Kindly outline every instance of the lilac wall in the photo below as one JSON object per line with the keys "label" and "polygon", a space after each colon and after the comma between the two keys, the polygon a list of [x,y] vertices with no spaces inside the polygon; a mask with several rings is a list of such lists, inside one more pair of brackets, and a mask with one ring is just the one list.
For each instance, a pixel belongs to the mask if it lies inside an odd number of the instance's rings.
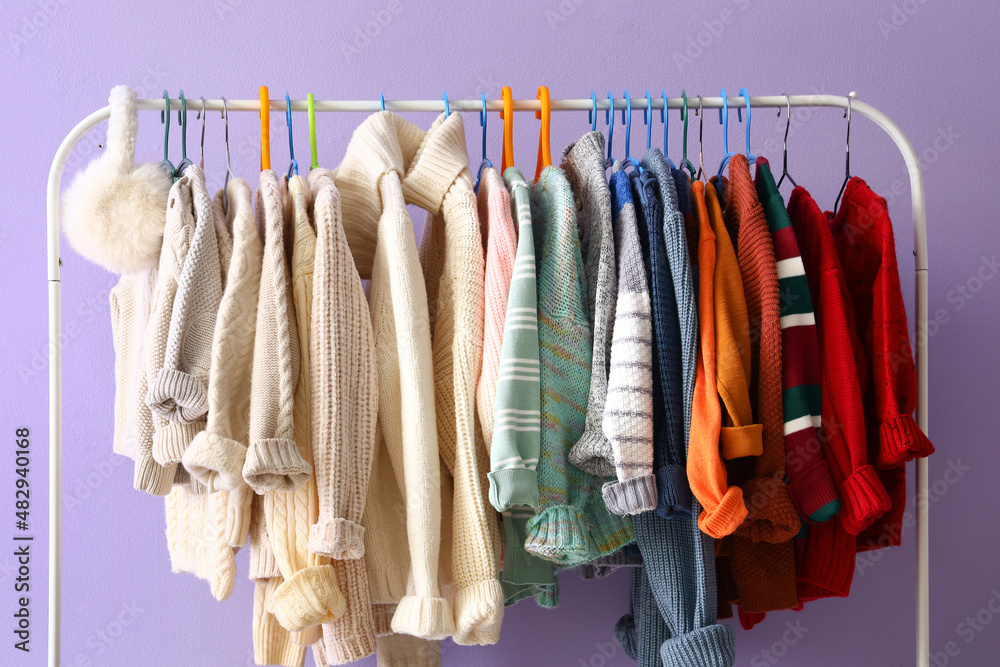
{"label": "lilac wall", "polygon": [[[512,85],[516,97],[533,97],[536,85],[547,84],[554,97],[588,97],[591,88],[641,95],[646,87],[713,95],[745,85],[755,94],[857,92],[897,121],[923,157],[927,193],[930,257],[930,308],[940,322],[931,330],[931,433],[939,452],[932,460],[932,649],[939,665],[996,665],[1000,642],[993,610],[1000,609],[996,502],[998,405],[996,386],[1000,232],[987,197],[994,181],[983,150],[998,145],[995,29],[1000,11],[984,0],[950,4],[939,0],[855,1],[811,12],[801,2],[626,3],[603,0],[545,0],[472,10],[475,3],[380,0],[365,8],[333,9],[334,3],[287,3],[281,12],[262,0],[132,3],[61,0],[19,0],[4,3],[0,65],[3,95],[0,151],[9,170],[0,233],[2,256],[2,434],[0,582],[0,664],[43,665],[45,641],[45,518],[47,395],[44,191],[49,162],[64,134],[81,118],[105,103],[111,86],[127,82],[144,97],[159,97],[164,87],[195,97],[255,98],[259,84],[300,98],[310,91],[323,98],[436,98],[444,87],[453,98],[498,97],[501,85]],[[64,249],[64,665],[250,665],[251,585],[244,583],[226,604],[215,603],[200,581],[169,573],[161,501],[132,492],[130,464],[110,452],[113,375],[107,296],[116,278]],[[739,665],[902,666],[913,665],[914,534],[907,530],[903,547],[863,560],[850,599],[813,602],[803,613],[776,613],[750,633],[737,628]],[[558,610],[543,611],[526,602],[509,611],[499,646],[474,649],[445,645],[444,665],[629,665],[613,641],[611,628],[627,604],[627,576],[589,584],[567,574]],[[32,429],[33,630],[30,656],[13,651],[13,430],[25,424]],[[912,312],[912,238],[907,174],[896,147],[876,127],[862,118],[853,127],[853,168],[891,201],[908,309]],[[832,205],[842,178],[845,122],[835,110],[797,110],[790,139],[792,173],[826,206]],[[231,141],[235,172],[254,182],[258,147],[256,114],[233,114]],[[319,117],[320,162],[335,166],[361,114]],[[762,110],[754,116],[754,148],[778,162],[784,121]],[[206,169],[216,186],[225,172],[221,122],[215,113],[208,119]],[[537,123],[530,114],[517,114],[517,163],[534,165]],[[585,113],[555,115],[553,154],[588,129]],[[142,112],[141,159],[159,161],[161,132],[156,113]],[[92,132],[71,156],[67,177],[97,153],[104,127]],[[722,145],[716,115],[705,126],[706,163],[717,165]],[[271,115],[274,164],[285,160],[283,118]],[[499,160],[500,121],[490,115],[490,156]],[[299,114],[296,147],[303,162],[308,154],[305,117]],[[681,125],[673,114],[670,152],[679,153]],[[468,114],[471,152],[478,152],[478,123]],[[635,114],[634,153],[642,147],[641,114]],[[742,146],[741,129],[734,121],[733,146]],[[624,135],[619,125],[615,145],[622,152]],[[173,132],[173,155],[178,155],[179,132]]]}

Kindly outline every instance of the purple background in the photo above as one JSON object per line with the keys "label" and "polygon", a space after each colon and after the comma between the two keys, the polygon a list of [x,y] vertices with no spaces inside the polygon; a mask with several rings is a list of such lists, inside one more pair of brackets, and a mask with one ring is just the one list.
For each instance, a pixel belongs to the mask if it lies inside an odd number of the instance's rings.
{"label": "purple background", "polygon": [[[532,98],[537,85],[547,84],[553,97],[588,97],[591,88],[659,92],[713,95],[746,85],[752,94],[845,93],[851,90],[895,119],[923,157],[930,252],[930,312],[941,320],[931,331],[931,434],[939,452],[931,461],[932,650],[941,664],[976,666],[998,663],[1000,621],[989,608],[1000,609],[996,502],[998,401],[997,332],[1000,286],[994,265],[1000,234],[988,193],[995,187],[985,154],[998,146],[996,65],[999,10],[990,2],[928,0],[828,3],[821,9],[799,2],[627,3],[598,0],[547,0],[491,4],[387,0],[346,8],[339,3],[268,3],[261,0],[132,3],[67,0],[9,0],[0,19],[2,91],[0,148],[8,173],[0,231],[3,277],[0,283],[4,455],[0,453],[0,664],[42,665],[45,651],[47,372],[44,195],[50,161],[62,137],[84,116],[105,104],[111,86],[126,82],[147,98],[184,89],[188,97],[256,98],[258,85],[269,84],[272,96],[360,99],[438,98],[445,87],[452,98],[498,97],[502,85],[511,85],[517,98]],[[251,585],[244,581],[226,604],[213,602],[204,583],[169,572],[161,501],[132,491],[130,462],[111,453],[113,361],[107,300],[116,278],[64,248],[64,476],[63,665],[251,665]],[[908,530],[901,548],[878,554],[857,572],[850,599],[812,602],[803,613],[775,613],[750,633],[737,628],[738,665],[901,666],[914,664],[914,534]],[[444,665],[629,665],[613,641],[612,627],[627,606],[627,575],[586,583],[570,572],[562,578],[561,607],[545,612],[527,601],[508,611],[500,645],[484,648],[444,647]],[[32,429],[33,633],[30,656],[13,651],[13,430],[26,424]],[[853,171],[890,200],[908,309],[913,314],[909,180],[896,146],[870,122],[859,118],[853,126]],[[792,173],[826,207],[832,206],[843,175],[844,120],[836,110],[796,110],[789,142]],[[234,114],[230,133],[234,171],[254,183],[259,151],[257,114]],[[335,167],[363,114],[325,114],[318,117],[321,164]],[[753,148],[779,165],[784,118],[762,109],[755,116]],[[208,119],[205,167],[214,188],[224,177],[223,125],[215,112]],[[516,161],[530,176],[539,122],[524,112],[516,116]],[[585,113],[554,114],[553,156],[589,128]],[[141,112],[140,160],[160,161],[161,132],[156,112]],[[105,126],[91,132],[72,154],[64,181],[99,152]],[[714,113],[705,124],[705,160],[712,170],[721,157],[721,131]],[[283,117],[272,113],[272,157],[279,170],[287,158]],[[494,112],[489,119],[489,155],[499,162],[502,125]],[[298,159],[309,164],[305,115],[295,116]],[[473,163],[478,162],[479,130],[475,114],[465,114]],[[679,156],[681,123],[673,112],[670,155]],[[642,153],[642,113],[636,113],[632,152]],[[742,151],[742,127],[733,120],[731,145]],[[197,160],[197,125],[192,111],[191,152]],[[621,156],[625,132],[618,126],[614,150]],[[171,157],[179,160],[179,132],[174,128]],[[691,151],[697,163],[697,127],[692,127]],[[430,125],[432,114],[413,114],[416,123]],[[801,638],[787,632],[786,623],[799,624]],[[952,463],[964,474],[944,475]],[[658,120],[653,141],[663,141]]]}

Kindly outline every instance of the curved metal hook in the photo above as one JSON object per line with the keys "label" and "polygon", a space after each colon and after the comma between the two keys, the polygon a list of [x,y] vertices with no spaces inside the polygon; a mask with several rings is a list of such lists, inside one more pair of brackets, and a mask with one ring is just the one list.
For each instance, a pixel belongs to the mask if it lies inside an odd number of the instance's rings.
{"label": "curved metal hook", "polygon": [[206,101],[204,97],[201,97],[202,107],[197,113],[196,118],[202,120],[200,143],[200,156],[199,167],[203,169],[204,167],[204,146],[206,123],[207,114],[206,113]]}
{"label": "curved metal hook", "polygon": [[230,177],[235,177],[232,171],[230,154],[228,125],[229,115],[226,97],[222,97],[223,108],[221,112],[221,117],[225,120],[224,125],[225,129],[224,136],[226,151],[226,174],[223,186],[223,212],[228,211],[228,200],[227,196],[228,184]]}
{"label": "curved metal hook", "polygon": [[852,115],[852,100],[857,96],[856,92],[852,91],[847,95],[847,105],[844,116],[847,120],[847,133],[845,163],[845,178],[836,199],[833,211],[836,213],[838,209],[840,200],[845,190],[847,184],[851,177],[850,168],[850,134]]}
{"label": "curved metal hook", "polygon": [[[783,142],[783,168],[781,177],[777,183],[777,187],[780,187],[784,179],[788,178],[793,187],[797,187],[797,183],[789,173],[787,168],[788,158],[787,142],[790,126],[791,113],[790,100],[789,96],[785,93],[786,101],[786,125]],[[780,107],[778,107],[778,117],[780,117]]]}

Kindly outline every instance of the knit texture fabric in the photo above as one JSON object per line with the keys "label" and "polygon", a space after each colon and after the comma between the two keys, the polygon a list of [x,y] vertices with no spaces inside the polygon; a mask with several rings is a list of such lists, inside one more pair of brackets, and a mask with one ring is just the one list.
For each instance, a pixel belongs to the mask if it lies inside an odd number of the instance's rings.
{"label": "knit texture fabric", "polygon": [[174,485],[165,499],[166,527],[167,542],[172,571],[176,573],[185,572],[193,574],[209,583],[211,593],[218,600],[225,600],[230,596],[235,582],[236,568],[233,549],[228,545],[226,538],[226,528],[228,493],[194,494],[187,485]]}
{"label": "knit texture fabric", "polygon": [[741,488],[730,482],[724,460],[759,455],[762,447],[760,425],[754,424],[749,398],[749,329],[742,283],[734,249],[725,228],[714,184],[695,182],[692,186],[696,217],[699,223],[699,304],[701,328],[701,351],[696,384],[687,468],[691,489],[704,508],[698,520],[701,531],[718,539],[732,533],[745,519],[747,512]]}
{"label": "knit texture fabric", "polygon": [[255,582],[252,628],[253,646],[255,663],[259,665],[276,665],[286,667],[301,667],[305,661],[305,653],[307,646],[298,644],[294,640],[295,634],[282,627],[271,613],[275,591],[282,580],[278,577]]}
{"label": "knit texture fabric", "polygon": [[620,515],[640,513],[657,507],[656,479],[653,474],[653,358],[652,321],[648,280],[645,271],[636,218],[636,207],[631,194],[628,176],[623,169],[613,174],[609,185],[612,195],[613,222],[618,273],[615,318],[613,328],[607,394],[602,425],[605,435],[611,443],[618,481],[604,483],[602,492],[609,511]]}
{"label": "knit texture fabric", "polygon": [[211,492],[220,489],[235,489],[243,485],[242,469],[246,456],[249,434],[250,390],[263,246],[256,226],[250,187],[243,179],[235,178],[227,184],[228,217],[233,231],[233,249],[213,336],[212,363],[208,391],[209,410],[206,430],[198,434],[184,453],[183,460],[185,468]]}
{"label": "knit texture fabric", "polygon": [[[375,452],[384,446],[385,460],[376,455],[366,511],[387,518],[386,522],[365,521],[366,533],[387,531],[403,506],[407,530],[385,535],[373,554],[365,542],[373,602],[383,595],[394,595],[399,585],[400,553],[409,550],[412,590],[399,601],[392,623],[394,631],[438,640],[454,633],[454,620],[450,603],[441,596],[439,584],[439,558],[441,539],[441,479],[435,404],[434,369],[427,292],[411,221],[403,195],[402,178],[424,135],[418,128],[395,114],[384,112],[372,115],[355,131],[336,176],[336,186],[341,193],[344,230],[361,279],[371,279],[369,300],[375,344],[379,403]],[[380,485],[395,478],[396,492]],[[397,498],[406,500],[396,506]]]}
{"label": "knit texture fabric", "polygon": [[[146,405],[138,393],[139,380],[144,371],[142,355],[146,327],[149,319],[157,272],[153,267],[136,273],[123,275],[109,294],[109,304],[115,359],[115,379],[114,424],[112,447],[114,453],[135,459],[137,435],[140,429],[152,433],[152,418]],[[139,406],[144,406],[145,410],[140,411]],[[140,427],[140,420],[146,423]]]}
{"label": "knit texture fabric", "polygon": [[462,114],[441,114],[426,133],[403,179],[403,192],[407,203],[423,207],[428,213],[420,249],[431,319],[436,411],[440,455],[454,481],[451,566],[452,580],[455,584],[453,640],[460,645],[497,643],[503,616],[503,593],[498,579],[499,541],[497,518],[487,499],[486,476],[488,455],[476,425],[475,395],[482,363],[485,295],[485,268],[475,192],[469,168]]}
{"label": "knit texture fabric", "polygon": [[813,306],[797,240],[782,199],[767,163],[761,158],[757,166],[755,185],[772,237],[779,283],[782,341],[782,387],[788,492],[802,519],[817,522],[827,521],[839,512],[840,502],[831,478],[819,431],[821,424],[820,364]]}
{"label": "knit texture fabric", "polygon": [[[684,462],[678,468],[658,465],[656,470],[659,498],[657,511],[667,519],[675,511],[690,511],[691,492],[685,469],[691,428],[694,389],[698,354],[699,319],[692,273],[691,260],[685,229],[685,219],[676,183],[679,174],[686,207],[691,209],[691,197],[687,194],[690,187],[684,174],[672,168],[661,151],[654,147],[643,158],[642,165],[654,175],[658,187],[652,194],[659,195],[649,200],[661,202],[662,226],[653,225],[650,229],[650,244],[656,236],[655,248],[662,246],[666,258],[656,266],[665,265],[661,278],[666,277],[668,281],[658,285],[652,282],[652,295],[654,307],[654,325],[671,327],[671,288],[681,342],[678,348],[666,351],[675,362],[679,353],[681,370],[679,390],[668,390],[662,385],[669,401],[680,399],[683,421],[680,425]],[[655,282],[657,269],[651,265],[651,274]],[[664,359],[660,359],[657,364],[662,372]],[[668,428],[679,428],[668,423]],[[645,186],[649,190],[648,180]]]}
{"label": "knit texture fabric", "polygon": [[583,434],[569,451],[569,462],[583,471],[604,477],[616,475],[612,445],[603,432],[603,423],[617,294],[617,272],[612,215],[611,197],[604,162],[604,135],[599,132],[590,132],[564,150],[561,165],[571,185],[576,209],[587,294],[586,307],[593,334],[592,367]]}
{"label": "knit texture fabric", "polygon": [[589,388],[592,348],[591,331],[584,304],[583,268],[570,185],[561,169],[552,167],[545,170],[531,191],[532,226],[535,237],[538,296],[542,426],[538,475],[540,512],[530,519],[525,547],[528,551],[566,567],[580,564],[613,552],[633,539],[630,527],[620,519],[609,514],[597,491],[597,481],[567,462],[568,449],[582,435]]}
{"label": "knit texture fabric", "polygon": [[891,509],[858,537],[859,546],[899,546],[906,494],[905,462],[932,454],[935,448],[913,419],[917,396],[917,384],[904,304],[900,287],[892,225],[885,200],[874,193],[862,179],[852,178],[847,184],[840,209],[829,221],[845,276],[846,284],[854,309],[856,330],[869,362],[869,375],[862,396],[865,413],[869,452],[875,451],[875,466],[892,502]]}
{"label": "knit texture fabric", "polygon": [[890,508],[891,502],[874,468],[868,462],[867,440],[860,382],[867,377],[867,358],[857,337],[853,309],[837,254],[835,241],[825,216],[805,189],[797,186],[789,201],[788,210],[802,254],[813,300],[817,307],[816,315],[821,350],[823,439],[831,470],[842,504],[838,519],[848,533],[856,536]]}
{"label": "knit texture fabric", "polygon": [[[218,309],[222,296],[222,278],[213,205],[205,185],[203,172],[196,164],[185,169],[185,177],[189,180],[196,227],[178,280],[162,368],[150,383],[148,401],[151,410],[162,417],[182,423],[198,422],[203,429],[208,406],[207,396],[212,355],[212,343]],[[179,463],[184,450],[160,449],[160,463]]]}
{"label": "knit texture fabric", "polygon": [[494,168],[486,168],[480,175],[477,197],[478,212],[485,249],[485,307],[482,369],[476,391],[476,406],[485,444],[489,449],[493,438],[498,377],[500,373],[501,355],[508,301],[518,241],[517,230],[513,221],[510,197],[499,173]]}

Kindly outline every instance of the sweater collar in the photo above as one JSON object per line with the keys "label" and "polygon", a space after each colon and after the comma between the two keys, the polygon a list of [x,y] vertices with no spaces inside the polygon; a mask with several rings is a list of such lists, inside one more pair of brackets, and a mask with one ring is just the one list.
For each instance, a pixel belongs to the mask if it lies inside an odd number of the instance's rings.
{"label": "sweater collar", "polygon": [[403,192],[407,203],[417,205],[433,214],[439,211],[450,188],[459,178],[463,178],[471,191],[471,175],[468,170],[468,156],[466,148],[464,126],[460,113],[447,115],[443,114],[438,117],[424,137],[412,159],[403,182]]}

